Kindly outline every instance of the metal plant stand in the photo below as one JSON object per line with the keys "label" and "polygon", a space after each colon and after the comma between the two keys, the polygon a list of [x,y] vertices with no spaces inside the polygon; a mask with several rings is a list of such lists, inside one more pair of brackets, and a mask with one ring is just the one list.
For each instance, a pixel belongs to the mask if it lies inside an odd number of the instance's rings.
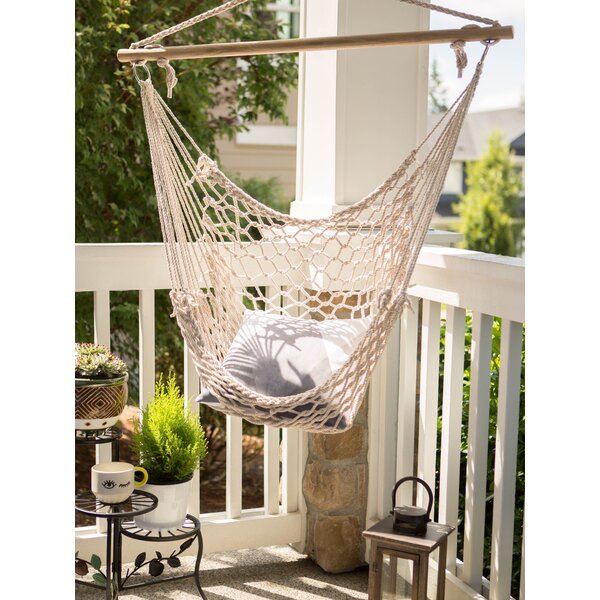
{"label": "metal plant stand", "polygon": [[96,571],[93,575],[94,582],[85,581],[76,579],[76,583],[106,590],[106,600],[118,599],[121,559],[120,530],[119,524],[121,520],[126,519],[149,512],[157,507],[158,499],[152,494],[139,490],[134,490],[130,498],[123,503],[115,504],[106,504],[96,499],[95,495],[90,491],[75,495],[75,509],[81,513],[99,518],[107,518],[106,547],[106,571],[102,572],[98,556],[93,556],[90,561],[76,558],[76,572],[83,575],[89,573],[89,566]]}
{"label": "metal plant stand", "polygon": [[[184,523],[181,527],[164,530],[147,530],[139,528],[133,520],[124,520],[116,523],[115,543],[115,556],[119,562],[115,566],[115,572],[119,581],[117,589],[121,590],[142,587],[166,581],[172,581],[190,577],[194,577],[197,588],[203,600],[208,600],[200,584],[199,569],[203,551],[203,541],[200,529],[200,521],[195,517],[188,514]],[[133,569],[127,571],[122,578],[121,573],[122,536],[144,541],[157,543],[184,540],[179,549],[164,557],[159,551],[155,551],[155,557],[149,559],[144,551],[136,557]],[[178,557],[193,544],[195,539],[197,542],[197,554],[193,573],[131,583],[130,578],[146,567],[153,578],[158,578],[163,572],[165,563],[173,568],[181,567],[181,562]]]}

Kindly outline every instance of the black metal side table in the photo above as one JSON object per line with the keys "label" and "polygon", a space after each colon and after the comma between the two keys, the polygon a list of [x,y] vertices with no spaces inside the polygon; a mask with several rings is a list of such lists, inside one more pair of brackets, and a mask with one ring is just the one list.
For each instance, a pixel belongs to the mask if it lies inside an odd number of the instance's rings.
{"label": "black metal side table", "polygon": [[[76,583],[106,590],[106,600],[113,600],[118,598],[121,560],[120,551],[120,531],[119,524],[122,519],[130,519],[135,516],[147,513],[156,508],[159,500],[152,494],[139,490],[134,490],[130,498],[124,502],[117,504],[106,504],[98,500],[91,491],[77,494],[75,498],[75,508],[78,512],[99,518],[107,518],[106,549],[106,572],[102,573],[100,559],[95,554],[89,561],[76,557],[75,569],[77,574],[84,575],[88,573],[91,566],[96,572],[92,575],[95,583],[87,581],[76,579]],[[113,556],[113,531],[114,529],[115,552]]]}
{"label": "black metal side table", "polygon": [[[119,582],[118,589],[122,590],[147,586],[158,583],[194,577],[197,588],[203,600],[208,600],[200,583],[199,569],[203,551],[203,540],[200,528],[200,521],[195,517],[188,514],[184,523],[181,527],[165,530],[147,530],[139,528],[133,520],[124,520],[116,523],[115,543],[115,556],[118,562],[115,566],[115,572]],[[168,556],[163,556],[158,550],[155,557],[147,559],[147,554],[143,552],[136,557],[133,569],[121,577],[122,536],[138,540],[158,543],[185,540],[180,546],[178,550],[174,551]],[[193,544],[195,539],[197,543],[197,553],[194,572],[190,574],[171,576],[171,577],[133,583],[129,581],[132,576],[139,573],[147,565],[150,576],[157,578],[163,573],[164,565],[168,564],[172,569],[181,566],[179,556]]]}

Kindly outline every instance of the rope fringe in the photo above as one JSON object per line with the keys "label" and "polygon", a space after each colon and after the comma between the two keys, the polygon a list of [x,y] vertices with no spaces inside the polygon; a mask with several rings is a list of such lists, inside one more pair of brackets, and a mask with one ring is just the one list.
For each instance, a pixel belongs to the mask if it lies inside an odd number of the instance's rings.
{"label": "rope fringe", "polygon": [[157,60],[157,65],[160,67],[165,69],[166,73],[167,98],[172,99],[172,92],[178,81],[175,69],[170,64],[168,59],[161,58]]}
{"label": "rope fringe", "polygon": [[456,57],[456,64],[458,72],[458,78],[462,78],[463,71],[467,66],[468,62],[468,58],[466,53],[464,49],[466,44],[463,40],[457,40],[449,45],[454,50]]}

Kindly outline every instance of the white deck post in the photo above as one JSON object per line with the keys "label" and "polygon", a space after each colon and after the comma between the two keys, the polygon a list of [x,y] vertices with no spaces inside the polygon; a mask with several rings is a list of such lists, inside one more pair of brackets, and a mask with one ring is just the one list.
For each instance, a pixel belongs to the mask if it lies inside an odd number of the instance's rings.
{"label": "white deck post", "polygon": [[[302,217],[315,217],[330,214],[359,200],[383,181],[415,146],[425,130],[427,109],[428,47],[413,46],[318,52],[300,54],[296,201],[292,203],[291,214]],[[307,0],[301,4],[301,37],[325,36],[427,29],[429,22],[429,11],[402,4],[394,0],[370,0],[366,2],[343,0]]]}

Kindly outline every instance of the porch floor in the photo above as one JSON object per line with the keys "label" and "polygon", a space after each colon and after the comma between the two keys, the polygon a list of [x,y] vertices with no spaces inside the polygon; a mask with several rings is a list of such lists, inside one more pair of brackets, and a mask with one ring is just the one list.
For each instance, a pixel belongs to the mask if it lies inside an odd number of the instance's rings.
{"label": "porch floor", "polygon": [[[358,569],[353,572],[333,575],[322,570],[305,555],[298,553],[289,547],[273,546],[258,549],[208,554],[203,557],[200,569],[202,586],[209,600],[256,600],[260,599],[277,600],[289,599],[300,600],[367,600],[368,567]],[[199,596],[193,577],[125,591],[118,597],[122,600],[196,600]],[[75,600],[103,600],[105,596],[102,590],[76,585]],[[194,559],[190,557],[182,560],[181,572],[192,572]]]}

